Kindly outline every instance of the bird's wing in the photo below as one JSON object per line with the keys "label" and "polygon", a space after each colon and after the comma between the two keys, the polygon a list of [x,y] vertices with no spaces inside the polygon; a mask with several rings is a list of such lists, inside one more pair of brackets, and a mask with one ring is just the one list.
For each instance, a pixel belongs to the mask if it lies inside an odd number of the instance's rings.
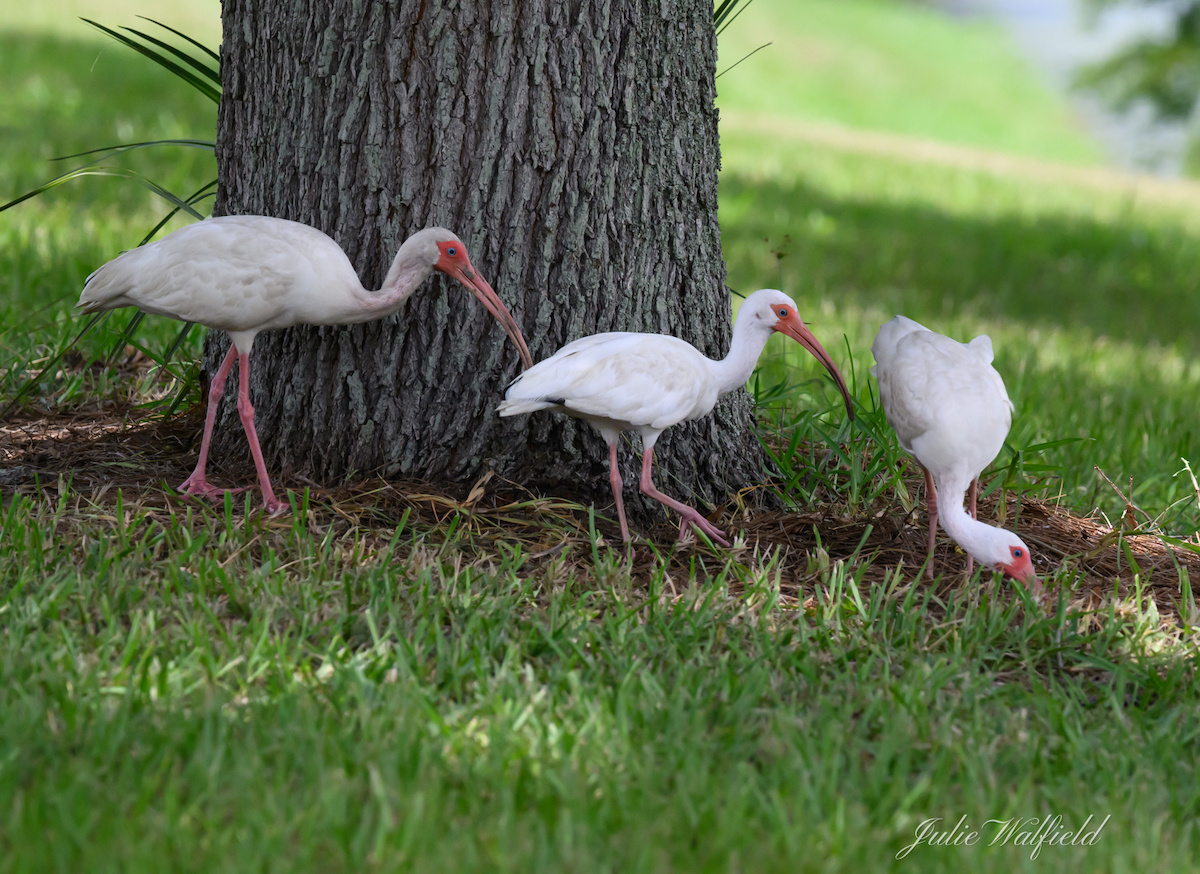
{"label": "bird's wing", "polygon": [[88,312],[133,305],[145,311],[230,331],[261,330],[316,320],[302,308],[305,301],[320,300],[345,283],[357,280],[341,248],[322,232],[303,224],[260,216],[223,216],[187,225],[159,241],[128,251],[97,269],[87,280],[78,304]]}
{"label": "bird's wing", "polygon": [[961,459],[978,474],[998,453],[1011,425],[1013,406],[999,374],[990,364],[991,343],[963,344],[932,331],[912,332],[900,339],[879,365],[877,374],[881,397],[887,417],[903,445],[931,469],[940,462],[947,465],[949,458]]}
{"label": "bird's wing", "polygon": [[576,340],[521,375],[506,392],[506,401],[510,407],[518,401],[536,401],[560,407],[581,416],[607,419],[633,427],[646,427],[659,430],[710,410],[716,399],[716,391],[711,385],[703,355],[686,342],[666,335],[619,332],[595,335]]}

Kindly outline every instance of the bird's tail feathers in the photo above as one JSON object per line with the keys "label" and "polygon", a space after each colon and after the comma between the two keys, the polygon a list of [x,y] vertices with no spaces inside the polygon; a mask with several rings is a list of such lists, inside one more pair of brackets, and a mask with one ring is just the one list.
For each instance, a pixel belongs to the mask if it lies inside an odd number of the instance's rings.
{"label": "bird's tail feathers", "polygon": [[994,354],[992,342],[989,336],[985,334],[976,337],[966,345],[972,349],[984,359],[986,363],[991,363],[994,359]]}
{"label": "bird's tail feathers", "polygon": [[129,291],[130,287],[124,272],[110,269],[118,260],[114,260],[103,265],[91,273],[86,280],[76,307],[82,309],[86,314],[114,308],[113,302]]}
{"label": "bird's tail feathers", "polygon": [[497,409],[499,416],[504,417],[529,413],[558,405],[561,400],[546,398],[515,398],[502,401]]}

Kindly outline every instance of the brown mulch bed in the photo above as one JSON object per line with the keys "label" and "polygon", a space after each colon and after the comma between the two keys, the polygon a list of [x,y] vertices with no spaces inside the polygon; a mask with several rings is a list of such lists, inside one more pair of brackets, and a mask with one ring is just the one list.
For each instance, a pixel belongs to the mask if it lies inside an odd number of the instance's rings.
{"label": "brown mulch bed", "polygon": [[[69,479],[73,493],[114,501],[117,489],[159,512],[174,512],[197,502],[174,493],[171,487],[185,480],[194,462],[202,423],[198,408],[167,420],[137,421],[135,414],[96,413],[24,419],[0,425],[0,495],[56,493],[60,477]],[[460,531],[484,559],[500,541],[520,541],[528,562],[592,560],[587,507],[550,495],[536,495],[490,475],[472,487],[377,479],[330,488],[297,478],[281,477],[276,490],[310,488],[310,515],[325,524],[378,532],[386,540],[407,511],[410,525],[433,530],[457,514]],[[739,538],[731,554],[747,561],[775,554],[782,599],[798,604],[810,596],[824,566],[838,561],[865,565],[864,582],[896,585],[896,568],[900,566],[904,586],[925,584],[919,573],[925,558],[926,519],[923,508],[908,511],[894,499],[852,517],[834,503],[797,511],[765,510],[733,500],[714,521]],[[1150,533],[1117,530],[1100,519],[1077,516],[1047,500],[1006,497],[1004,512],[1033,550],[1041,577],[1068,567],[1075,579],[1067,602],[1074,608],[1093,609],[1131,597],[1139,585],[1143,594],[1152,596],[1161,615],[1177,622],[1181,615],[1180,568],[1190,580],[1200,580],[1200,556]],[[668,583],[684,585],[692,572],[702,577],[719,573],[727,557],[691,543],[672,551],[678,528],[662,521],[640,531],[648,540],[636,540],[633,560],[635,580],[662,573],[659,556],[669,555]],[[946,590],[964,585],[965,556],[940,532],[933,567],[943,575],[939,587]],[[999,509],[996,497],[980,502],[980,519],[994,520]],[[601,534],[616,535],[616,525],[597,516]],[[213,481],[233,483],[231,477],[213,469]],[[919,479],[914,479],[909,492],[917,495]],[[250,485],[254,480],[239,478],[237,485]]]}

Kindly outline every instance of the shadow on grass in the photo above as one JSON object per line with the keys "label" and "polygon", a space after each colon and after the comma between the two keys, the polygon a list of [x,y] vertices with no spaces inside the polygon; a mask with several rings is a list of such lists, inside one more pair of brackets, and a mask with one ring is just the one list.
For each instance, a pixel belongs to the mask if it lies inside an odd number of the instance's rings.
{"label": "shadow on grass", "polygon": [[[868,349],[877,321],[901,312],[965,339],[1001,324],[1012,326],[1008,337],[997,336],[997,362],[1017,409],[1008,443],[1015,448],[1067,438],[1084,438],[1049,449],[1038,461],[1058,471],[1066,503],[1082,512],[1098,506],[1115,518],[1124,512],[1123,502],[1094,469],[1097,464],[1126,490],[1132,477],[1136,502],[1154,516],[1176,502],[1163,519],[1166,529],[1185,536],[1200,527],[1200,507],[1180,459],[1196,460],[1200,445],[1193,410],[1198,376],[1189,362],[1200,349],[1194,325],[1200,324],[1200,241],[1178,220],[1140,208],[1125,219],[1103,219],[1104,201],[1097,197],[1096,218],[1086,215],[1089,199],[1077,196],[1079,212],[1028,205],[1030,182],[998,182],[995,203],[971,190],[969,208],[956,211],[923,201],[919,183],[933,179],[960,186],[966,178],[962,171],[899,167],[916,181],[906,202],[865,186],[843,197],[807,180],[751,180],[727,171],[722,180],[723,239],[732,277],[753,277],[754,284],[778,285],[810,303],[800,305],[821,322],[810,301],[819,300],[837,313],[837,328],[815,329],[847,372],[865,393],[873,360]],[[790,350],[765,356],[760,374],[766,384],[794,381],[809,373]]]}
{"label": "shadow on grass", "polygon": [[[294,506],[278,518],[264,515],[246,466],[214,460],[214,479],[229,487],[249,486],[248,492],[234,496],[230,511],[279,532],[313,523],[308,507],[336,508],[337,523],[383,545],[405,524],[448,538],[466,537],[482,559],[518,547],[532,567],[565,558],[586,565],[596,559],[588,530],[591,526],[623,555],[610,504],[590,507],[559,496],[542,497],[497,478],[476,492],[464,485],[365,476],[353,484],[319,487],[304,478],[275,477],[281,496]],[[794,606],[813,596],[831,561],[850,566],[859,585],[894,586],[897,566],[917,580],[926,555],[926,511],[922,500],[909,510],[890,487],[871,498],[867,512],[847,514],[842,488],[833,488],[799,509],[761,509],[732,498],[723,505],[719,521],[744,542],[732,551],[713,550],[693,539],[677,545],[675,520],[660,521],[637,528],[629,572],[638,586],[651,586],[663,557],[678,583],[693,579],[730,583],[739,592],[753,580],[728,576],[727,559],[774,551],[779,559],[773,584]],[[54,504],[66,491],[104,505],[118,499],[164,520],[194,512],[201,518],[223,518],[222,504],[178,495],[172,486],[185,478],[194,460],[202,411],[197,405],[189,414],[162,421],[120,422],[105,414],[26,420],[0,446],[7,494]],[[1039,574],[1069,584],[1076,606],[1095,609],[1113,596],[1128,597],[1139,589],[1155,598],[1162,615],[1182,616],[1188,607],[1181,602],[1180,567],[1190,580],[1200,579],[1200,554],[1164,543],[1156,536],[1118,530],[1062,511],[1052,502],[1029,496],[989,494],[986,486],[980,501],[980,519],[1017,528],[1035,552]],[[965,555],[939,533],[934,561],[941,591],[975,585],[965,571]],[[921,495],[919,469],[911,463],[903,474],[908,495]],[[1013,587],[1002,583],[1007,598]]]}
{"label": "shadow on grass", "polygon": [[[1133,218],[1126,224],[1063,214],[1022,214],[1012,207],[995,214],[956,215],[931,205],[862,197],[837,198],[803,181],[752,180],[726,172],[721,183],[722,210],[737,217],[722,223],[725,249],[731,256],[730,274],[780,278],[795,289],[804,288],[892,311],[903,311],[915,317],[969,313],[1032,325],[1079,329],[1136,343],[1179,344],[1189,355],[1200,351],[1195,325],[1200,324],[1200,240],[1182,228]],[[773,251],[784,256],[776,267]]]}

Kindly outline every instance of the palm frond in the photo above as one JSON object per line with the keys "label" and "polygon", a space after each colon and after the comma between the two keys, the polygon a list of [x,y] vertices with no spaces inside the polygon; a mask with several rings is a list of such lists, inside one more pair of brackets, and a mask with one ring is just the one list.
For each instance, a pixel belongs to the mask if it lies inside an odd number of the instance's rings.
{"label": "palm frond", "polygon": [[221,91],[219,67],[141,31],[131,28],[121,28],[145,41],[140,42],[113,29],[87,18],[82,20],[168,70],[219,105]]}
{"label": "palm frond", "polygon": [[117,168],[89,165],[68,171],[24,194],[0,206],[0,212],[48,191],[71,180],[88,176],[115,177],[134,180],[172,205],[175,211],[184,211],[199,221],[205,218],[189,201],[181,198],[162,186],[138,172],[127,168]]}
{"label": "palm frond", "polygon": [[720,0],[714,10],[714,27],[718,35],[738,17],[753,0]]}
{"label": "palm frond", "polygon": [[221,82],[219,72],[220,57],[217,52],[184,33],[156,20],[143,16],[137,16],[142,19],[158,26],[181,38],[209,57],[213,63],[211,67],[213,82],[219,86]]}

